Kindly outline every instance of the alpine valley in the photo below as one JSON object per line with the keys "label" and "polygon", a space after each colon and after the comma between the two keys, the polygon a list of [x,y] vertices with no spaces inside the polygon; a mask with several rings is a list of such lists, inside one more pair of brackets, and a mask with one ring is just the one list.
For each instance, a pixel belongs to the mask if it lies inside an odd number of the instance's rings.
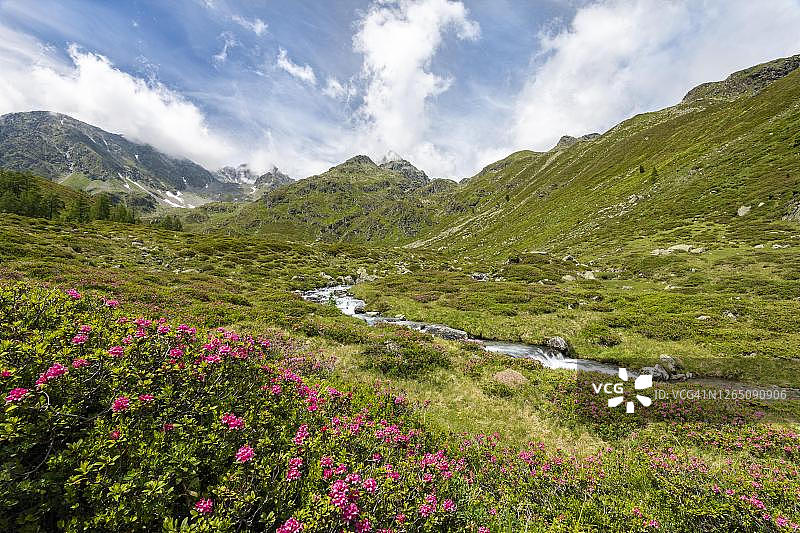
{"label": "alpine valley", "polygon": [[[0,528],[4,531],[637,531],[792,531],[800,527],[800,354],[800,54],[762,64],[692,89],[675,106],[631,117],[602,133],[574,132],[547,152],[518,151],[459,181],[431,177],[396,153],[378,161],[358,154],[320,174],[295,180],[276,168],[261,174],[244,165],[211,170],[61,114],[39,110],[0,116],[0,381],[6,402],[0,415]],[[623,383],[629,412],[602,391],[605,382]]]}

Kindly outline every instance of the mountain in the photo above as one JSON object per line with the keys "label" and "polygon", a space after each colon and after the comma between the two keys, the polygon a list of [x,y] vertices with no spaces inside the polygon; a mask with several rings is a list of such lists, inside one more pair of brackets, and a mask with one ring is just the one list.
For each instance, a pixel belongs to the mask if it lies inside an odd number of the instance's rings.
{"label": "mountain", "polygon": [[440,207],[434,198],[446,191],[457,187],[457,183],[447,180],[430,181],[424,173],[405,160],[388,161],[378,165],[365,155],[358,155],[318,175],[285,184],[264,194],[259,201],[242,205],[234,210],[209,207],[206,220],[198,220],[198,214],[194,213],[190,222],[200,223],[199,230],[204,231],[222,230],[236,233],[279,233],[297,238],[313,239],[398,242],[406,241],[431,225],[433,213]]}
{"label": "mountain", "polygon": [[241,164],[237,167],[227,166],[223,167],[216,172],[217,179],[225,183],[230,183],[252,185],[259,177],[251,170],[247,164]]}
{"label": "mountain", "polygon": [[0,115],[0,168],[31,172],[76,189],[94,193],[103,191],[129,200],[134,205],[153,208],[157,206],[192,207],[226,195],[238,192],[237,188],[222,182],[213,174],[201,166],[189,160],[169,156],[146,144],[139,144],[62,114],[42,111]]}
{"label": "mountain", "polygon": [[563,138],[555,149],[548,152],[520,151],[492,164],[437,201],[444,207],[435,212],[434,229],[426,229],[408,246],[433,248],[461,255],[480,248],[483,257],[503,260],[515,251],[546,250],[572,253],[578,251],[610,257],[624,250],[645,247],[650,250],[690,240],[698,246],[730,241],[758,244],[767,235],[783,234],[787,230],[786,221],[798,217],[800,194],[800,55],[743,70],[720,82],[705,84],[691,90],[680,104],[658,111],[639,115],[622,122],[600,136],[579,139]]}

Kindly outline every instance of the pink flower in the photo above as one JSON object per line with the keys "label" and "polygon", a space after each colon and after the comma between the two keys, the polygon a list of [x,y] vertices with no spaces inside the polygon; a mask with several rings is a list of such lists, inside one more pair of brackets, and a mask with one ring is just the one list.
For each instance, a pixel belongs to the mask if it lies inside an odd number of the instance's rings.
{"label": "pink flower", "polygon": [[181,357],[184,353],[182,349],[178,348],[171,348],[169,352],[169,356],[176,359]]}
{"label": "pink flower", "polygon": [[174,429],[174,425],[170,423],[164,423],[163,427],[163,431],[166,432],[171,431]]}
{"label": "pink flower", "polygon": [[116,358],[122,357],[124,354],[124,347],[122,346],[114,346],[108,350],[109,355]]}
{"label": "pink flower", "polygon": [[289,460],[289,467],[287,471],[286,479],[289,481],[298,480],[302,475],[299,469],[303,463],[303,459],[299,457],[296,457]]}
{"label": "pink flower", "polygon": [[169,333],[170,331],[170,326],[166,324],[161,324],[157,329],[157,333],[161,335],[165,335]]}
{"label": "pink flower", "polygon": [[238,450],[235,457],[237,462],[241,463],[245,463],[252,459],[255,455],[254,450],[248,445],[244,445]]}
{"label": "pink flower", "polygon": [[481,526],[478,530],[478,533],[490,533],[490,532],[489,528],[485,526]]}
{"label": "pink flower", "polygon": [[146,403],[150,402],[154,400],[154,396],[150,394],[142,394],[138,396],[138,400],[141,402]]}
{"label": "pink flower", "polygon": [[276,533],[298,533],[302,531],[305,526],[295,518],[291,517],[282,525],[276,530]]}
{"label": "pink flower", "polygon": [[113,401],[112,406],[112,411],[115,412],[123,411],[128,409],[130,404],[129,398],[125,396],[119,396]]}
{"label": "pink flower", "polygon": [[59,363],[55,363],[37,379],[36,384],[41,385],[66,373],[67,373],[68,369]]}
{"label": "pink flower", "polygon": [[82,297],[80,293],[76,290],[74,288],[66,291],[66,294],[71,297],[71,298],[76,300],[81,298]]}
{"label": "pink flower", "polygon": [[377,483],[375,479],[373,478],[367,478],[363,483],[362,485],[365,491],[366,491],[370,493],[375,493],[377,489]]}
{"label": "pink flower", "polygon": [[402,513],[400,513],[396,515],[395,519],[398,523],[402,524],[405,523],[406,519],[406,515]]}
{"label": "pink flower", "polygon": [[105,305],[110,308],[117,308],[119,305],[119,301],[115,299],[106,299],[108,300],[104,300]]}
{"label": "pink flower", "polygon": [[365,519],[356,523],[355,528],[356,533],[366,533],[371,531],[372,527],[369,520]]}
{"label": "pink flower", "polygon": [[132,336],[128,335],[122,339],[122,343],[125,345],[130,345],[133,341],[133,340]]}
{"label": "pink flower", "polygon": [[270,390],[272,394],[276,395],[280,395],[282,391],[282,389],[280,385],[278,384],[276,384],[272,386]]}
{"label": "pink flower", "polygon": [[454,512],[456,507],[453,501],[449,499],[447,499],[442,502],[442,506],[443,510],[447,512]]}
{"label": "pink flower", "polygon": [[243,429],[245,425],[243,419],[238,417],[231,413],[226,413],[221,419],[222,424],[226,426],[231,430],[236,430]]}
{"label": "pink flower", "polygon": [[4,371],[0,372],[0,377],[5,378],[11,377],[13,374],[14,373],[10,370],[2,370]]}
{"label": "pink flower", "polygon": [[202,514],[211,514],[213,511],[213,501],[210,499],[202,499],[195,503],[195,510]]}
{"label": "pink flower", "polygon": [[216,354],[209,354],[204,357],[204,360],[209,363],[220,363],[222,360],[220,356]]}
{"label": "pink flower", "polygon": [[356,503],[350,502],[352,503],[347,504],[342,511],[342,519],[347,522],[351,521],[358,517],[360,511]]}
{"label": "pink flower", "polygon": [[76,345],[81,345],[85,343],[88,339],[88,335],[82,333],[81,334],[75,335],[72,339],[72,343]]}
{"label": "pink flower", "polygon": [[5,399],[6,403],[16,402],[20,400],[27,394],[28,394],[29,390],[24,388],[13,388]]}
{"label": "pink flower", "polygon": [[73,360],[72,365],[72,367],[77,369],[82,367],[87,366],[90,364],[88,360],[80,358]]}
{"label": "pink flower", "polygon": [[121,433],[119,430],[115,430],[111,432],[110,431],[109,438],[112,440],[117,440],[121,437]]}
{"label": "pink flower", "polygon": [[302,446],[305,439],[309,436],[308,425],[304,424],[299,427],[293,440],[294,444],[298,446]]}
{"label": "pink flower", "polygon": [[325,456],[320,459],[320,465],[323,467],[329,467],[333,465],[333,460],[330,456]]}
{"label": "pink flower", "polygon": [[79,333],[83,333],[87,334],[91,332],[92,330],[92,326],[88,325],[81,325],[79,328]]}
{"label": "pink flower", "polygon": [[428,504],[422,504],[419,509],[419,513],[421,516],[426,518],[430,516],[434,510],[432,506]]}

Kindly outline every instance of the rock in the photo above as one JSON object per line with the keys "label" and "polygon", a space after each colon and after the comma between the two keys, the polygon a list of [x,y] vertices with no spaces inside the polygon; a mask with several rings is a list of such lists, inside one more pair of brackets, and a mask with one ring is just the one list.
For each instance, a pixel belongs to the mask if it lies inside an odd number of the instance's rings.
{"label": "rock", "polygon": [[723,313],[723,317],[730,319],[736,320],[737,316],[732,312],[730,311],[726,311]]}
{"label": "rock", "polygon": [[576,261],[574,257],[571,255],[566,255],[562,260],[565,262],[574,262]]}
{"label": "rock", "polygon": [[689,252],[693,247],[691,245],[683,244],[678,244],[669,247],[668,250],[671,251]]}
{"label": "rock", "polygon": [[562,280],[566,282],[571,282],[576,280],[577,279],[573,276],[568,274],[563,276],[562,275]]}
{"label": "rock", "polygon": [[354,313],[359,314],[364,314],[366,311],[365,307],[363,305],[359,305],[354,308]]}
{"label": "rock", "polygon": [[670,380],[677,381],[685,381],[686,379],[686,375],[682,373],[677,373],[670,376]]}
{"label": "rock", "polygon": [[657,364],[652,367],[643,367],[640,371],[644,374],[649,374],[653,376],[653,381],[665,381],[669,380],[669,373],[659,364]]}
{"label": "rock", "polygon": [[574,350],[569,342],[564,338],[560,336],[555,336],[553,337],[549,337],[544,339],[544,345],[556,350],[560,352],[566,356],[570,356],[574,354]]}
{"label": "rock", "polygon": [[520,373],[512,369],[507,368],[494,374],[493,380],[501,384],[514,388],[522,385],[528,382],[528,379]]}
{"label": "rock", "polygon": [[394,317],[398,320],[405,320],[405,315],[401,314],[399,314]]}
{"label": "rock", "polygon": [[366,269],[364,267],[360,267],[357,272],[358,276],[357,275],[356,283],[372,282],[376,280],[378,276],[372,275],[367,273]]}
{"label": "rock", "polygon": [[707,315],[701,315],[697,317],[696,316],[696,320],[702,321],[709,320],[711,317]]}
{"label": "rock", "polygon": [[481,281],[487,281],[489,278],[489,273],[484,273],[476,272],[471,274],[471,276],[474,280]]}
{"label": "rock", "polygon": [[469,338],[467,333],[464,331],[437,324],[429,324],[422,328],[421,331],[442,338],[449,340],[466,340]]}
{"label": "rock", "polygon": [[662,249],[658,248],[651,251],[651,255],[658,256],[664,255],[668,255],[672,252],[668,249]]}
{"label": "rock", "polygon": [[682,363],[671,356],[667,354],[661,354],[659,357],[662,368],[666,370],[669,374],[673,374],[677,372],[683,367]]}
{"label": "rock", "polygon": [[589,270],[591,271],[577,272],[578,276],[584,279],[589,280],[594,280],[596,279],[593,271]]}
{"label": "rock", "polygon": [[740,217],[747,216],[745,215],[749,214],[752,208],[751,206],[746,206],[742,206],[741,205],[737,211],[737,215]]}
{"label": "rock", "polygon": [[627,285],[625,285],[620,288],[623,290],[632,290],[633,288],[634,287]]}
{"label": "rock", "polygon": [[759,244],[754,246],[755,249],[763,249],[764,247],[764,245],[763,244]]}
{"label": "rock", "polygon": [[694,254],[701,254],[705,252],[706,250],[706,248],[702,247],[696,247],[698,248],[692,247],[689,251]]}
{"label": "rock", "polygon": [[345,276],[344,275],[343,280],[344,284],[351,285],[355,284],[354,283],[354,279],[353,276],[349,275]]}

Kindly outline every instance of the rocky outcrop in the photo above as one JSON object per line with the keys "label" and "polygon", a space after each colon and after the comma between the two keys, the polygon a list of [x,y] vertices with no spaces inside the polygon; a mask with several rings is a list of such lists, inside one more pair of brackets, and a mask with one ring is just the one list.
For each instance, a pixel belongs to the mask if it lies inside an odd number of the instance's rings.
{"label": "rocky outcrop", "polygon": [[555,336],[553,337],[549,337],[544,339],[544,345],[560,352],[565,356],[574,356],[574,350],[570,343],[564,338],[560,336]]}
{"label": "rocky outcrop", "polygon": [[790,57],[779,59],[740,71],[732,74],[723,81],[706,83],[700,85],[689,91],[681,103],[695,102],[701,100],[726,100],[757,93],[775,81],[787,76],[800,67],[800,55],[795,55]]}
{"label": "rocky outcrop", "polygon": [[581,142],[593,141],[602,135],[598,133],[592,133],[590,134],[584,135],[578,138],[567,135],[561,137],[556,145],[552,150],[562,150]]}

